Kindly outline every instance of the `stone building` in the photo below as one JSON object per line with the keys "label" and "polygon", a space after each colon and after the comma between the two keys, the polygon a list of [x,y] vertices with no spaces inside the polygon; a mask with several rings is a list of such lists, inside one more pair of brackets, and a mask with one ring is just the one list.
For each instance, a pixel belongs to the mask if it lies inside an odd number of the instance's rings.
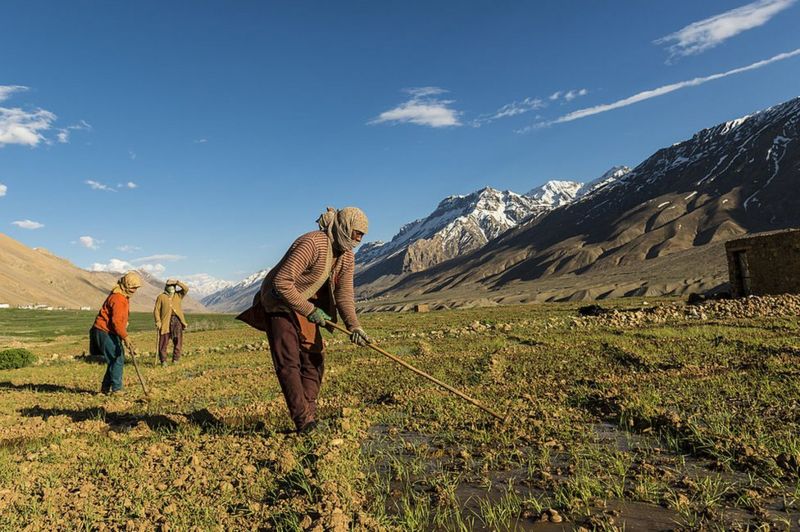
{"label": "stone building", "polygon": [[732,296],[737,297],[756,295],[791,293],[800,293],[800,228],[754,234],[726,242],[726,250]]}

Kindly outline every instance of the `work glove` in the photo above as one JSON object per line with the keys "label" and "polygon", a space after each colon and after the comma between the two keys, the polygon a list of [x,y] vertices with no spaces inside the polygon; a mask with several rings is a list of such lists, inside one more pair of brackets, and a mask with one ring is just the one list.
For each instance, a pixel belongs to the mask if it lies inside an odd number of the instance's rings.
{"label": "work glove", "polygon": [[365,346],[372,343],[372,341],[370,338],[362,328],[359,327],[352,329],[350,336],[350,341],[360,346]]}
{"label": "work glove", "polygon": [[129,338],[124,338],[123,343],[126,349],[129,353],[134,351],[134,347],[133,344]]}
{"label": "work glove", "polygon": [[318,325],[325,325],[327,321],[331,320],[332,318],[320,308],[315,308],[312,313],[307,316],[307,319],[311,322]]}

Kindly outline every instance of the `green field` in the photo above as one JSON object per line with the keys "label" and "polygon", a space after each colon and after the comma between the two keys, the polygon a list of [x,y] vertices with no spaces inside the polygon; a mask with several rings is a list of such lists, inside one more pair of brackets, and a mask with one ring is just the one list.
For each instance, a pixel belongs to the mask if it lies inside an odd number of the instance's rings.
{"label": "green field", "polygon": [[[73,336],[87,334],[98,311],[62,310],[47,311],[20,309],[0,309],[0,347],[2,347],[2,339],[16,338],[37,341],[50,341],[60,336]],[[218,329],[238,326],[233,315],[221,314],[191,314],[191,330]],[[152,330],[154,319],[152,313],[142,312],[134,312],[130,314],[129,330],[133,332]]]}
{"label": "green field", "polygon": [[577,318],[576,304],[551,304],[411,314],[367,314],[363,324],[380,346],[510,416],[503,424],[367,349],[354,347],[341,335],[327,336],[329,349],[320,406],[325,426],[308,438],[293,434],[262,334],[232,321],[230,316],[194,316],[207,325],[188,332],[182,364],[161,369],[154,361],[152,330],[146,314],[132,318],[133,335],[153,397],[144,402],[131,367],[125,368],[126,395],[110,398],[96,394],[104,367],[81,359],[92,314],[16,311],[0,314],[0,343],[28,346],[46,362],[34,367],[0,372],[0,529],[169,529],[384,530],[474,529],[709,530],[797,529],[800,516],[800,319],[791,317],[676,319],[656,324],[612,325],[598,318]]}

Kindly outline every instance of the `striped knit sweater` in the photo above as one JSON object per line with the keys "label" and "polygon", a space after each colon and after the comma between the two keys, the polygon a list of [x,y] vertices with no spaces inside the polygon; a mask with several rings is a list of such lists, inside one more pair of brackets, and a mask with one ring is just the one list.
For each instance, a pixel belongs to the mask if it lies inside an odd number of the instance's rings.
{"label": "striped knit sweater", "polygon": [[[327,277],[326,266],[330,244],[326,233],[318,230],[307,233],[296,239],[277,266],[271,270],[262,283],[260,294],[262,304],[267,311],[274,311],[285,307],[307,317],[314,309],[314,305],[307,300],[314,294],[303,297],[322,277]],[[335,305],[350,330],[360,326],[355,309],[353,281],[354,273],[354,254],[350,249],[332,261],[330,277]]]}

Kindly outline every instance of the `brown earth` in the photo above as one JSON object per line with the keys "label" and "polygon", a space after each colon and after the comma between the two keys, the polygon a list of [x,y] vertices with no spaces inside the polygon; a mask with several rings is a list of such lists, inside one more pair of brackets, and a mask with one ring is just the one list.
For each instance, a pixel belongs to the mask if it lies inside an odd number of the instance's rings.
{"label": "brown earth", "polygon": [[408,311],[418,304],[429,304],[431,309],[486,307],[501,304],[514,304],[540,302],[596,300],[624,297],[684,296],[693,293],[703,293],[724,287],[728,277],[724,245],[716,243],[645,261],[617,266],[609,265],[587,273],[553,276],[531,281],[517,281],[498,288],[469,284],[454,287],[443,291],[392,293],[385,297],[359,302],[359,309],[363,311]]}
{"label": "brown earth", "polygon": [[[42,304],[56,307],[75,308],[86,306],[98,309],[119,277],[118,274],[103,272],[90,272],[79,268],[65,259],[58,257],[43,249],[32,249],[0,232],[0,303],[6,303],[14,306],[21,305]],[[131,309],[135,311],[152,311],[156,296],[163,290],[163,283],[151,276],[143,275],[145,282],[138,292],[136,297],[131,299]],[[183,303],[184,310],[194,312],[206,310],[201,304],[189,297]]]}

